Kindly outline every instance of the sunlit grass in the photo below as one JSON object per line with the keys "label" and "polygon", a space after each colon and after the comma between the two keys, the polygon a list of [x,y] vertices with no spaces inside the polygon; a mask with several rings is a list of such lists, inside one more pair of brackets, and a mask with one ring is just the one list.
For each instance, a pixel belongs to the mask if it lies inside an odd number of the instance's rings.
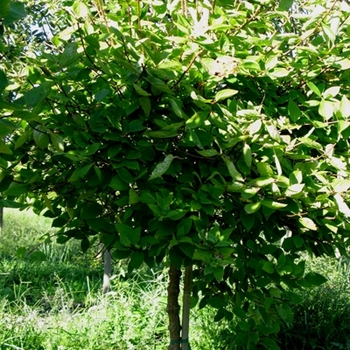
{"label": "sunlit grass", "polygon": [[[85,255],[81,253],[79,243],[73,241],[64,246],[56,244],[50,219],[35,216],[32,212],[21,212],[12,210],[5,212],[5,226],[0,238],[0,349],[87,350],[157,350],[166,349],[168,345],[168,320],[166,312],[167,278],[167,270],[165,266],[154,270],[145,267],[139,271],[128,274],[127,267],[123,261],[115,263],[112,281],[112,291],[106,296],[102,296],[102,262],[95,257],[97,251]],[[327,284],[310,291],[301,292],[303,303],[293,307],[295,312],[295,321],[292,327],[285,327],[281,329],[280,345],[282,349],[290,350],[313,349],[350,349],[350,312],[349,263],[347,259],[338,260],[324,259],[309,260],[308,268],[326,275],[330,280]],[[195,308],[191,310],[190,340],[191,350],[225,350],[234,349],[232,329],[227,321],[214,322],[215,310],[208,307],[201,309]],[[40,251],[46,257],[44,261],[32,259],[30,253]],[[18,251],[26,247],[24,256],[19,256]],[[45,241],[48,236],[52,236],[52,242]]]}
{"label": "sunlit grass", "polygon": [[[123,262],[114,264],[114,275],[112,279],[112,291],[105,297],[101,292],[103,266],[101,262],[94,258],[94,254],[84,255],[80,252],[77,242],[70,242],[65,246],[55,244],[52,238],[52,244],[45,243],[45,236],[54,234],[49,219],[37,217],[31,212],[21,212],[12,210],[5,213],[5,225],[0,241],[0,349],[59,349],[124,350],[133,349],[156,350],[165,349],[168,344],[168,321],[166,311],[167,269],[161,267],[155,271],[146,268],[129,276]],[[212,350],[217,340],[219,325],[212,322],[215,313],[213,309],[191,311],[191,341],[192,349]],[[18,248],[26,247],[26,253],[34,248],[44,253],[47,260],[39,262],[27,255],[18,258]]]}

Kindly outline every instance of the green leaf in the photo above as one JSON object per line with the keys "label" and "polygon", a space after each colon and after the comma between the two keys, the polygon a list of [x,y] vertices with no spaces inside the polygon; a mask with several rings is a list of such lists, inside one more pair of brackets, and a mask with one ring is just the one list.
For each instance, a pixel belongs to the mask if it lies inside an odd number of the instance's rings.
{"label": "green leaf", "polygon": [[102,173],[99,167],[95,165],[94,166],[94,171],[97,176],[99,180],[102,180]]}
{"label": "green leaf", "polygon": [[288,112],[292,121],[295,122],[300,118],[300,110],[298,106],[293,100],[289,100],[288,107]]}
{"label": "green leaf", "polygon": [[189,128],[197,128],[200,126],[207,120],[208,116],[208,111],[204,110],[205,111],[201,111],[197,112],[190,118],[186,121],[186,126]]}
{"label": "green leaf", "polygon": [[238,317],[243,319],[246,318],[247,315],[245,311],[240,307],[236,306],[233,310],[234,314]]}
{"label": "green leaf", "polygon": [[0,119],[0,137],[4,137],[10,134],[16,129],[16,125],[10,121],[5,119],[3,120]]}
{"label": "green leaf", "polygon": [[254,216],[252,216],[248,214],[244,211],[243,210],[240,214],[240,219],[241,219],[244,226],[248,233],[251,230],[254,224],[255,219]]}
{"label": "green leaf", "polygon": [[172,220],[177,220],[181,219],[185,214],[186,216],[187,210],[182,209],[178,209],[176,210],[171,210],[167,213],[166,217]]}
{"label": "green leaf", "polygon": [[172,109],[175,114],[176,115],[180,118],[182,119],[186,119],[187,118],[186,114],[182,111],[181,107],[177,101],[173,99],[169,99]]}
{"label": "green leaf", "polygon": [[143,134],[150,137],[159,138],[171,138],[177,136],[177,131],[169,130],[161,130],[157,131],[147,131]]}
{"label": "green leaf", "polygon": [[64,68],[69,66],[75,62],[79,59],[79,56],[77,52],[77,47],[78,49],[77,43],[73,42],[69,42],[71,43],[68,43],[64,50],[64,51],[60,57],[59,61],[59,65]]}
{"label": "green leaf", "polygon": [[347,217],[350,217],[350,210],[348,206],[341,195],[338,193],[337,192],[334,196],[334,198],[338,207],[339,211]]}
{"label": "green leaf", "polygon": [[248,69],[246,70],[260,71],[261,69],[259,63],[254,60],[245,60],[241,66],[243,68]]}
{"label": "green leaf", "polygon": [[286,197],[292,197],[297,195],[302,194],[305,184],[294,184],[290,186],[289,186],[286,191],[285,194]]}
{"label": "green leaf", "polygon": [[192,219],[190,218],[186,218],[181,220],[177,227],[177,237],[182,237],[188,234],[190,231],[192,227]]}
{"label": "green leaf", "polygon": [[118,167],[117,172],[118,176],[126,183],[131,184],[134,182],[134,179],[130,172],[125,168],[123,167],[119,168]]}
{"label": "green leaf", "polygon": [[10,10],[10,2],[12,1],[8,0],[2,0],[0,4],[0,18],[5,18],[8,13]]}
{"label": "green leaf", "polygon": [[250,136],[252,136],[258,133],[261,129],[262,125],[262,121],[259,119],[257,119],[257,120],[253,122],[253,123],[249,125],[248,130]]}
{"label": "green leaf", "polygon": [[172,91],[166,83],[160,79],[155,77],[148,77],[147,79],[151,84],[151,85],[159,91],[162,92],[167,93],[172,95],[173,93]]}
{"label": "green leaf", "polygon": [[282,141],[281,140],[280,134],[278,130],[275,126],[276,125],[270,124],[265,124],[265,128],[266,128],[271,138],[272,139],[278,142]]}
{"label": "green leaf", "polygon": [[264,338],[264,337],[260,339],[260,344],[262,344],[265,348],[267,350],[281,350],[281,348],[277,345],[276,341],[271,338]]}
{"label": "green leaf", "polygon": [[47,149],[47,148],[49,144],[50,140],[49,136],[45,127],[41,125],[38,125],[34,128],[33,133],[33,138],[37,146],[42,149]]}
{"label": "green leaf", "polygon": [[250,167],[251,169],[252,159],[252,154],[250,146],[246,143],[244,143],[243,150],[243,154],[245,163],[249,169]]}
{"label": "green leaf", "polygon": [[220,282],[222,281],[224,273],[224,269],[223,266],[216,266],[214,269],[213,273],[217,281]]}
{"label": "green leaf", "polygon": [[294,0],[280,0],[279,3],[279,7],[278,5],[277,11],[288,11],[292,6],[294,2]]}
{"label": "green leaf", "polygon": [[341,116],[345,119],[349,117],[350,115],[350,102],[346,95],[343,95],[341,101],[340,106],[340,110]]}
{"label": "green leaf", "polygon": [[268,273],[270,274],[274,273],[275,269],[275,267],[273,263],[269,261],[268,261],[264,263],[262,269]]}
{"label": "green leaf", "polygon": [[224,89],[217,92],[214,99],[216,103],[217,102],[226,99],[233,96],[234,95],[238,93],[238,90],[228,89]]}
{"label": "green leaf", "polygon": [[152,107],[150,98],[148,97],[140,97],[139,100],[141,107],[146,117],[148,118],[150,115]]}
{"label": "green leaf", "polygon": [[86,202],[82,208],[79,217],[81,219],[95,219],[100,217],[100,216],[103,212],[103,207],[101,204],[94,202],[89,201],[91,202]]}
{"label": "green leaf", "polygon": [[143,96],[150,96],[152,95],[143,89],[138,85],[134,83],[133,85],[135,90],[138,95]]}
{"label": "green leaf", "polygon": [[95,99],[98,103],[99,102],[101,101],[111,93],[111,90],[109,89],[103,89],[95,93]]}
{"label": "green leaf", "polygon": [[310,272],[308,273],[307,273],[305,277],[304,277],[306,281],[310,283],[311,285],[315,286],[319,286],[327,282],[327,279],[323,276],[315,272]]}
{"label": "green leaf", "polygon": [[278,202],[271,199],[265,199],[260,203],[263,205],[269,208],[274,209],[279,209],[284,208],[288,205],[287,204]]}
{"label": "green leaf", "polygon": [[334,106],[333,102],[323,99],[322,99],[320,103],[319,108],[318,110],[320,115],[322,116],[327,120],[328,120],[332,117],[335,110],[335,106]]}
{"label": "green leaf", "polygon": [[223,155],[222,157],[226,165],[230,175],[233,179],[235,181],[245,182],[242,176],[238,171],[233,163],[228,157],[229,156]]}
{"label": "green leaf", "polygon": [[285,303],[280,304],[282,305],[276,303],[275,306],[277,311],[279,315],[282,319],[287,325],[287,326],[291,326],[293,322],[293,313],[289,305]]}
{"label": "green leaf", "polygon": [[245,211],[249,214],[251,214],[259,210],[261,206],[261,202],[258,202],[254,203],[250,203],[245,205],[244,207]]}
{"label": "green leaf", "polygon": [[143,203],[148,204],[152,204],[156,203],[156,199],[149,193],[147,192],[143,192],[140,197],[140,201]]}
{"label": "green leaf", "polygon": [[39,86],[32,89],[27,92],[24,97],[26,105],[31,108],[36,106],[44,100],[46,99],[49,94],[50,93],[52,84],[50,83],[44,83]]}
{"label": "green leaf", "polygon": [[0,154],[12,154],[12,152],[8,145],[7,144],[6,145],[4,141],[0,139]]}
{"label": "green leaf", "polygon": [[95,154],[99,149],[101,145],[99,145],[101,144],[96,142],[91,145],[89,145],[83,153],[84,156],[89,156]]}
{"label": "green leaf", "polygon": [[279,55],[275,54],[268,56],[265,63],[265,69],[268,70],[269,70],[275,67],[278,63],[279,59]]}
{"label": "green leaf", "polygon": [[258,171],[262,178],[263,177],[268,177],[272,176],[274,172],[273,171],[271,167],[268,163],[264,162],[260,162],[256,164]]}
{"label": "green leaf", "polygon": [[204,157],[209,157],[207,158],[211,157],[219,155],[218,154],[218,152],[214,149],[209,149],[207,150],[196,150],[196,152]]}
{"label": "green leaf", "polygon": [[63,137],[58,134],[50,132],[50,137],[52,145],[53,145],[57,152],[64,152],[64,146]]}
{"label": "green leaf", "polygon": [[129,189],[129,185],[122,180],[118,175],[117,175],[113,177],[109,184],[109,187],[113,188],[115,190],[121,191]]}
{"label": "green leaf", "polygon": [[196,260],[202,261],[207,264],[211,264],[213,260],[212,254],[208,251],[200,249],[196,249],[193,255],[193,259]]}
{"label": "green leaf", "polygon": [[11,184],[5,192],[4,190],[4,194],[7,196],[12,196],[17,197],[28,192],[29,186],[28,184],[23,184],[12,182]]}
{"label": "green leaf", "polygon": [[89,239],[86,237],[84,237],[81,242],[81,248],[82,252],[86,252],[89,249],[90,245]]}
{"label": "green leaf", "polygon": [[129,193],[129,203],[130,205],[138,203],[140,199],[138,193],[132,188],[130,188]]}
{"label": "green leaf", "polygon": [[302,237],[298,236],[293,236],[293,240],[296,247],[296,248],[300,249],[298,248],[301,248],[304,242],[304,239]]}
{"label": "green leaf", "polygon": [[322,94],[324,98],[325,99],[335,97],[339,94],[340,90],[340,86],[334,86],[329,88]]}
{"label": "green leaf", "polygon": [[109,148],[107,153],[108,157],[108,158],[112,158],[116,156],[120,151],[121,149],[121,145],[119,144],[115,145],[114,145]]}
{"label": "green leaf", "polygon": [[139,227],[134,229],[131,227],[125,224],[124,224],[119,223],[115,225],[120,236],[120,240],[123,245],[126,246],[135,245],[139,242],[141,235],[141,228]]}
{"label": "green leaf", "polygon": [[129,264],[132,268],[136,270],[137,269],[141,267],[144,261],[144,259],[145,257],[143,252],[141,252],[135,251],[137,252],[132,252],[131,257],[130,255],[130,260]]}
{"label": "green leaf", "polygon": [[220,297],[213,296],[208,300],[208,304],[213,307],[218,309],[226,306],[227,303],[224,298],[220,298]]}
{"label": "green leaf", "polygon": [[326,38],[329,42],[333,44],[336,38],[336,34],[334,32],[327,24],[323,23],[322,22],[322,26],[323,32]]}
{"label": "green leaf", "polygon": [[15,202],[11,200],[1,200],[0,198],[0,206],[4,208],[19,208],[24,209],[26,206],[22,204]]}
{"label": "green leaf", "polygon": [[227,189],[228,192],[234,192],[238,193],[242,192],[245,188],[245,185],[241,183],[235,182],[234,183],[227,185],[226,189]]}
{"label": "green leaf", "polygon": [[72,182],[76,181],[81,178],[84,178],[89,171],[93,165],[94,164],[88,164],[75,170],[71,176],[68,180],[70,182]]}
{"label": "green leaf", "polygon": [[39,263],[47,260],[46,254],[41,251],[37,250],[33,252],[29,255],[29,260],[33,262]]}
{"label": "green leaf", "polygon": [[313,83],[311,82],[307,82],[307,86],[319,97],[321,97],[321,93],[317,86]]}
{"label": "green leaf", "polygon": [[336,180],[331,183],[331,184],[333,188],[334,192],[339,193],[343,192],[347,192],[350,187],[350,180]]}
{"label": "green leaf", "polygon": [[302,217],[300,218],[299,219],[299,223],[306,228],[310,230],[312,230],[317,231],[318,227],[317,226],[312,219],[306,217]]}
{"label": "green leaf", "polygon": [[[8,83],[7,77],[6,76],[4,72],[0,68],[0,91],[5,89],[7,87]],[[1,19],[1,15],[0,17]]]}
{"label": "green leaf", "polygon": [[170,166],[174,158],[173,155],[170,154],[166,156],[163,162],[157,164],[150,177],[149,180],[152,180],[163,175],[168,169]]}
{"label": "green leaf", "polygon": [[77,17],[84,18],[88,16],[89,14],[89,9],[84,3],[80,1],[75,1],[72,7],[73,11]]}
{"label": "green leaf", "polygon": [[271,177],[260,177],[258,178],[253,180],[248,183],[249,186],[262,188],[263,187],[267,186],[275,182],[275,179]]}
{"label": "green leaf", "polygon": [[277,78],[283,78],[289,75],[289,70],[288,70],[285,68],[276,68],[272,70],[274,71],[269,72],[268,74],[272,79]]}
{"label": "green leaf", "polygon": [[300,184],[302,182],[303,176],[302,172],[300,170],[296,170],[292,172],[289,177],[290,183],[292,185],[296,184]]}
{"label": "green leaf", "polygon": [[[3,23],[4,25],[8,25],[15,21],[16,21],[25,17],[26,15],[25,7],[23,3],[19,2],[10,1],[10,5],[9,10],[4,17]],[[9,0],[4,0],[6,1],[8,1]]]}

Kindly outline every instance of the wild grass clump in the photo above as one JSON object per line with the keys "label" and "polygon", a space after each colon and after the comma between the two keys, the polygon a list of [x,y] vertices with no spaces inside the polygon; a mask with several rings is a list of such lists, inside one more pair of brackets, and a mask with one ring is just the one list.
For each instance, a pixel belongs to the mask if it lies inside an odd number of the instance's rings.
{"label": "wild grass clump", "polygon": [[301,303],[293,306],[294,318],[293,326],[289,328],[285,326],[280,334],[281,348],[289,350],[330,349],[350,349],[350,286],[349,282],[350,274],[350,260],[346,258],[333,259],[329,258],[319,258],[308,261],[308,268],[327,277],[328,282],[316,288],[309,290],[305,290],[299,295],[303,298]]}

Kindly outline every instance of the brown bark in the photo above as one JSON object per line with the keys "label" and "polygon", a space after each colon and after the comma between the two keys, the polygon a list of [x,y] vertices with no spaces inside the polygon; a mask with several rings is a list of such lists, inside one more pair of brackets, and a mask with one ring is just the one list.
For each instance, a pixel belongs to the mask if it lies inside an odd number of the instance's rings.
{"label": "brown bark", "polygon": [[169,273],[168,297],[167,306],[167,311],[169,319],[169,324],[170,344],[167,350],[181,350],[180,335],[180,329],[181,331],[179,314],[180,306],[178,300],[180,289],[180,283],[181,271],[174,267],[174,265],[170,264]]}

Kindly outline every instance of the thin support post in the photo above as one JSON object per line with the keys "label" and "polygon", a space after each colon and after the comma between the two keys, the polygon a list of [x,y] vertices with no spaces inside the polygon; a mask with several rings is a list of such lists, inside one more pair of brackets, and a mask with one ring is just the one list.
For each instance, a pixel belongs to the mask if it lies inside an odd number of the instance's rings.
{"label": "thin support post", "polygon": [[192,265],[186,267],[185,271],[184,286],[183,302],[182,327],[182,346],[181,350],[189,350],[189,341],[188,343],[189,335],[189,319],[190,307],[190,303],[192,284]]}
{"label": "thin support post", "polygon": [[104,266],[103,285],[103,294],[107,294],[110,290],[110,281],[112,269],[112,261],[110,251],[107,249],[105,249],[104,256]]}

